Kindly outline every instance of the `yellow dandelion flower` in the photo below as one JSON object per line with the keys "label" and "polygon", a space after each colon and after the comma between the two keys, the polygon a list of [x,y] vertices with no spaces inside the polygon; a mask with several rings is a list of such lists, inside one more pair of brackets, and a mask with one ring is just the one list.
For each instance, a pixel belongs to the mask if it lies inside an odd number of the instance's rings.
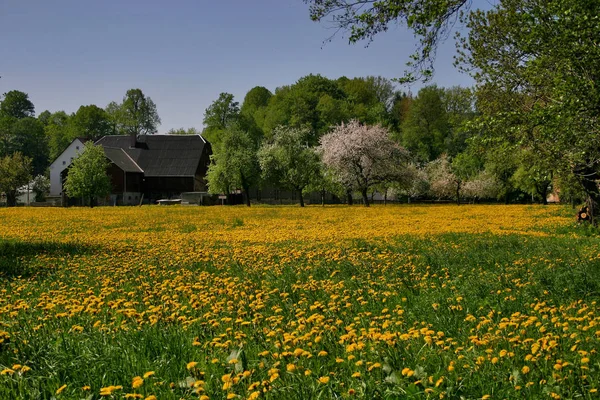
{"label": "yellow dandelion flower", "polygon": [[197,366],[198,363],[194,361],[190,362],[188,362],[186,366],[187,369],[190,370]]}
{"label": "yellow dandelion flower", "polygon": [[323,376],[318,378],[318,382],[322,384],[326,384],[329,383],[330,379],[328,376]]}

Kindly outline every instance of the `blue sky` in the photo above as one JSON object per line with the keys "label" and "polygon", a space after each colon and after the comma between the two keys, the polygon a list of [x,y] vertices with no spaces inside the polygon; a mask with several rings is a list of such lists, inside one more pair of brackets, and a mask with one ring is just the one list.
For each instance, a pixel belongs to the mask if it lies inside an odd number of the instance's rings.
{"label": "blue sky", "polygon": [[[325,23],[315,23],[310,20],[307,5],[300,0],[173,0],[169,2],[154,0],[118,0],[90,1],[58,0],[46,1],[0,0],[0,93],[15,89],[27,92],[34,103],[38,114],[44,110],[75,112],[80,105],[95,104],[103,108],[111,101],[121,101],[127,89],[138,87],[156,103],[162,122],[158,132],[163,133],[172,128],[193,126],[201,129],[204,111],[221,92],[232,92],[241,103],[246,92],[254,86],[264,86],[273,91],[276,87],[289,84],[310,73],[318,73],[331,78],[379,75],[391,78],[401,76],[404,65],[416,45],[412,35],[399,26],[378,37],[367,49],[363,44],[351,45],[340,35],[328,44],[322,42],[333,33]],[[442,86],[471,85],[472,81],[467,75],[459,73],[451,64],[455,48],[450,39],[439,51],[434,82]],[[414,85],[411,91],[416,92],[421,85]]]}

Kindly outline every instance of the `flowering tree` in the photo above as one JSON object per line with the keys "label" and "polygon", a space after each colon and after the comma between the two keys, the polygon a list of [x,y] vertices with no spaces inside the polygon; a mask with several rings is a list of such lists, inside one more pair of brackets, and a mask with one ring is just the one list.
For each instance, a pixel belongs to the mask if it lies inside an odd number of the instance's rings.
{"label": "flowering tree", "polygon": [[320,141],[320,148],[325,166],[331,169],[340,183],[361,193],[365,206],[369,205],[367,191],[374,186],[392,182],[407,183],[411,175],[408,170],[409,152],[391,140],[388,130],[378,125],[374,126],[361,125],[358,121],[354,120],[346,124],[335,126],[331,132],[323,136]]}
{"label": "flowering tree", "polygon": [[467,198],[475,200],[489,199],[493,199],[497,198],[501,190],[501,184],[495,176],[487,171],[482,171],[476,176],[463,184],[463,195]]}
{"label": "flowering tree", "polygon": [[445,198],[454,199],[460,204],[460,197],[462,181],[453,171],[451,163],[448,157],[444,153],[441,157],[431,162],[427,166],[427,171],[430,183],[430,190],[433,195],[439,198]]}

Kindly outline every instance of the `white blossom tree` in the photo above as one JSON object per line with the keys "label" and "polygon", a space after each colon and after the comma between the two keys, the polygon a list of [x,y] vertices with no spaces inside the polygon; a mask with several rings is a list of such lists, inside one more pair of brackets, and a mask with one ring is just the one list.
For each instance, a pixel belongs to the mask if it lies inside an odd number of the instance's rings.
{"label": "white blossom tree", "polygon": [[459,205],[460,203],[460,196],[462,188],[462,180],[453,172],[451,163],[448,157],[444,153],[441,157],[431,162],[427,166],[427,173],[429,177],[431,194],[438,198],[455,199]]}
{"label": "white blossom tree", "polygon": [[501,190],[501,185],[497,178],[492,174],[486,171],[482,171],[472,179],[464,183],[463,188],[463,195],[467,198],[474,200],[491,199],[497,198]]}
{"label": "white blossom tree", "polygon": [[365,206],[369,205],[368,193],[369,189],[377,185],[394,182],[408,184],[412,175],[408,168],[409,152],[390,139],[390,134],[386,129],[378,125],[374,126],[363,125],[354,120],[346,124],[335,126],[331,132],[323,136],[320,141],[320,148],[323,163],[331,170],[338,181],[346,187],[361,193]]}

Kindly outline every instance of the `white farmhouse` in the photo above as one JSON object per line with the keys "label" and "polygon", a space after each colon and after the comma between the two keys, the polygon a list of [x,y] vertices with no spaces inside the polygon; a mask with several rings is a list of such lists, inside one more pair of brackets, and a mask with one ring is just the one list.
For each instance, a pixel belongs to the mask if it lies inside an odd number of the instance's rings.
{"label": "white farmhouse", "polygon": [[63,185],[62,172],[69,167],[73,159],[77,158],[81,151],[82,153],[86,139],[76,138],[71,143],[50,166],[50,196],[62,196]]}

